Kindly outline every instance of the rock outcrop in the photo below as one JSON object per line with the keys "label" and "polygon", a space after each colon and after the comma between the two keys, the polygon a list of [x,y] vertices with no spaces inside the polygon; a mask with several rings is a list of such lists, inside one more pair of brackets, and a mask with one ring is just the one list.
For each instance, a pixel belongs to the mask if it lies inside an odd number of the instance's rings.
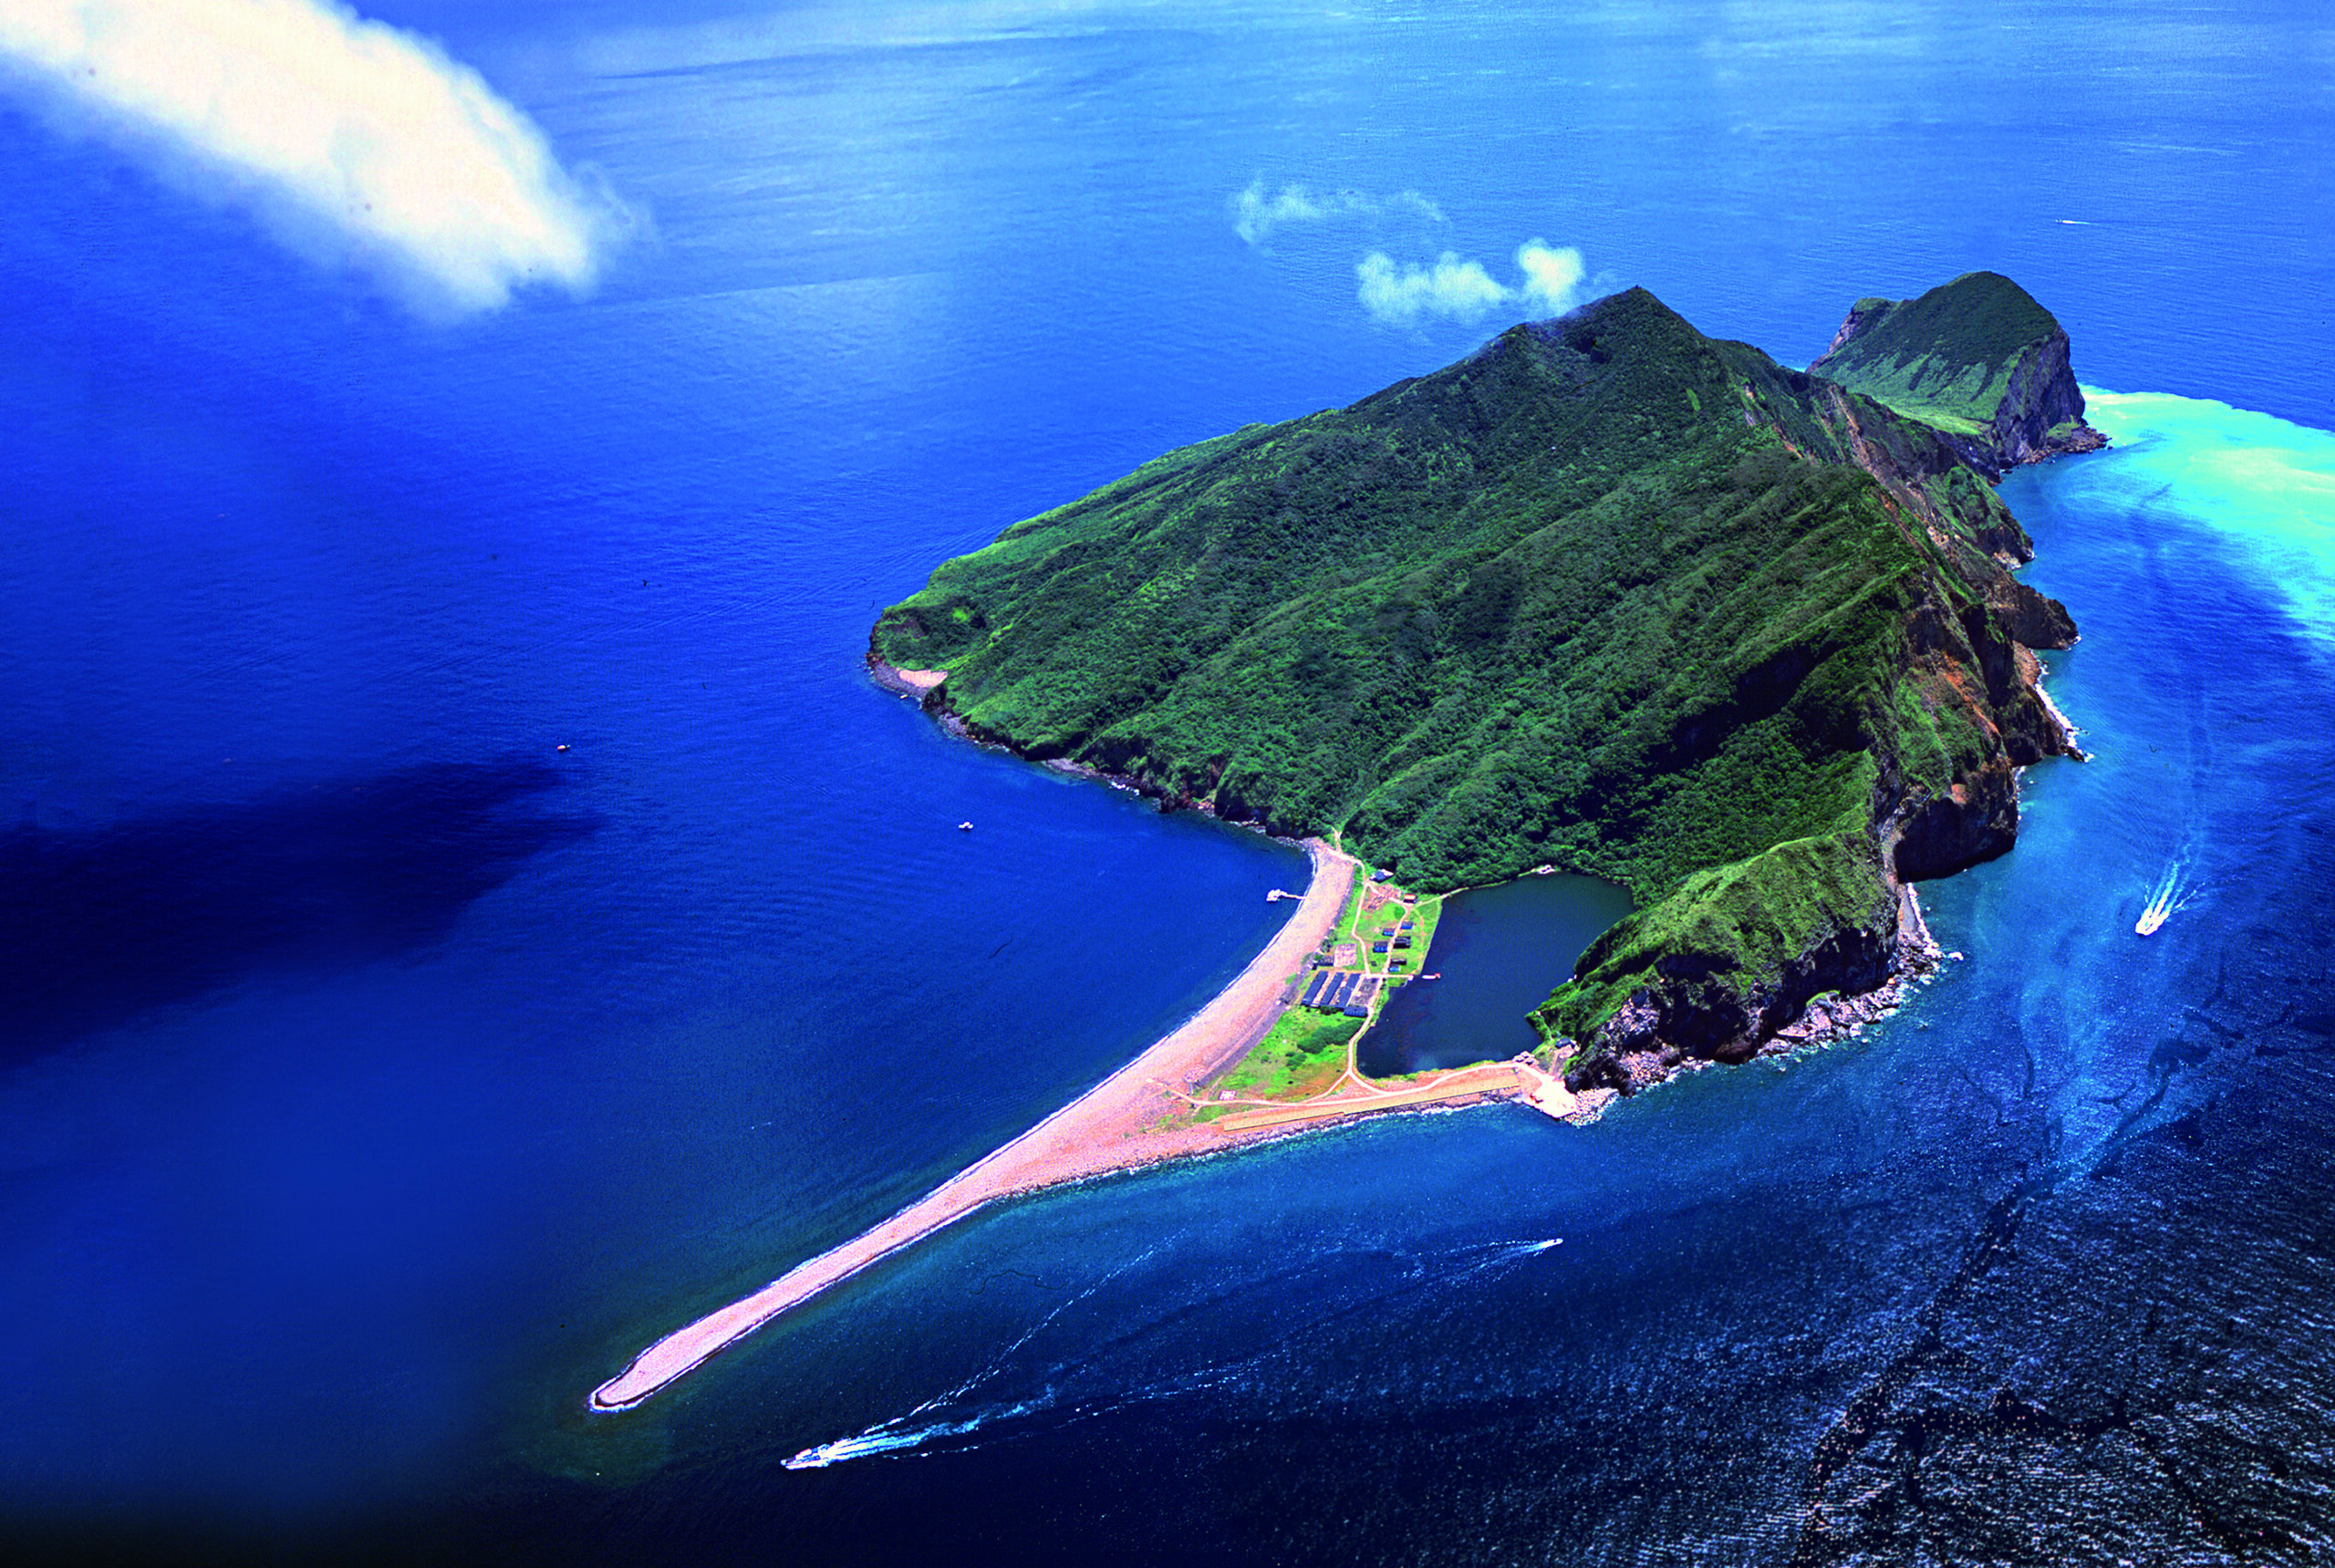
{"label": "rock outcrop", "polygon": [[2073,618],[2013,576],[2034,547],[1988,480],[2070,433],[2081,410],[2056,323],[2008,281],[1976,274],[1912,302],[1860,301],[1818,375],[1787,369],[1751,346],[1707,337],[1642,288],[1507,331],[1458,362],[1337,409],[1183,447],[949,564],[872,628],[871,661],[939,675],[923,705],[969,736],[1277,834],[1328,836],[1424,889],[1479,885],[1551,864],[1621,881],[1640,903],[1534,1013],[1576,1085],[1634,1087],[1661,1064],[1739,1059],[1890,985],[1908,966],[1904,885],[2004,852],[2018,830],[2017,768],[2074,748],[2037,687],[2036,649],[2067,646]]}
{"label": "rock outcrop", "polygon": [[2105,447],[2106,439],[2084,421],[2085,403],[2070,367],[2069,337],[2059,323],[2016,284],[1996,274],[1977,271],[1907,301],[1858,300],[1811,372],[1936,426],[1962,460],[1992,481],[2018,464]]}

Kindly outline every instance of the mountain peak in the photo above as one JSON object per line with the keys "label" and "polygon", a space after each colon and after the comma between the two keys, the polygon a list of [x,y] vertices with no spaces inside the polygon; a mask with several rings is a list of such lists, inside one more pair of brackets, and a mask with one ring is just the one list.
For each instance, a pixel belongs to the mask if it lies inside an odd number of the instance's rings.
{"label": "mountain peak", "polygon": [[2082,420],[2084,403],[2069,365],[2067,336],[2054,317],[2009,277],[1985,270],[1969,272],[1909,300],[1866,297],[1853,305],[1825,354],[1810,370],[1942,431],[1972,464],[1995,476],[2009,466],[2065,452],[2091,450],[2105,443]]}
{"label": "mountain peak", "polygon": [[[878,666],[918,670],[922,702],[968,734],[1282,835],[1328,835],[1422,890],[1479,885],[1550,865],[1620,880],[1643,905],[1540,1010],[1580,1082],[1641,1082],[1690,1057],[1749,1054],[1823,992],[1867,992],[1904,962],[1897,884],[2002,852],[2017,828],[2017,768],[2071,748],[2017,649],[2065,644],[2073,623],[1999,564],[2026,536],[1941,431],[1738,343],[1710,339],[1642,286],[1504,331],[1467,358],[1341,408],[1241,430],[1166,454],[1113,484],[1017,524],[879,617],[869,649]],[[1870,301],[1845,349],[1904,343],[1949,377],[2004,340],[2010,376],[2065,335],[2008,281],[1974,274],[1914,302]]]}

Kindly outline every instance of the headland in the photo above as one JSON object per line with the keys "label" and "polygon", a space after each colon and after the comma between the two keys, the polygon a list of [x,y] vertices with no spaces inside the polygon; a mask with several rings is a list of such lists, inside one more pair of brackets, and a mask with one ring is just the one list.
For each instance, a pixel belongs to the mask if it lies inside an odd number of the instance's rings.
{"label": "headland", "polygon": [[1113,1075],[1019,1137],[879,1224],[791,1270],[763,1288],[659,1339],[589,1397],[593,1411],[631,1409],[784,1313],[916,1241],[1001,1199],[1319,1127],[1325,1122],[1494,1098],[1523,1098],[1552,1115],[1575,1115],[1583,1107],[1545,1072],[1528,1063],[1500,1063],[1379,1085],[1345,1071],[1323,1092],[1294,1099],[1227,1090],[1223,1100],[1201,1098],[1209,1085],[1243,1063],[1295,1007],[1293,979],[1360,907],[1357,860],[1318,838],[1305,842],[1313,874],[1289,920],[1244,969],[1199,1011]]}
{"label": "headland", "polygon": [[[1910,301],[1860,300],[1811,372],[1698,331],[1641,288],[1503,333],[1461,361],[1339,409],[1181,448],[936,570],[926,588],[877,618],[867,659],[874,677],[965,737],[1306,844],[1313,875],[1289,923],[1215,1000],[1105,1082],[886,1221],[651,1345],[590,1397],[594,1410],[629,1409],[792,1307],[997,1199],[1358,1116],[1500,1096],[1570,1119],[1684,1070],[1795,1048],[1863,1027],[1935,961],[1911,886],[2008,851],[2018,831],[2018,769],[2081,751],[2042,691],[2039,650],[2074,643],[2073,617],[2015,576],[2033,545],[1992,489],[2007,467],[2097,447],[2058,322],[2007,277],[1974,272]],[[1532,1016],[1541,1048],[1513,1060],[1377,1083],[1358,1072],[1353,1043],[1426,953],[1439,893],[1545,867],[1596,874],[1630,889],[1638,909],[1595,941]]]}
{"label": "headland", "polygon": [[2073,645],[2073,616],[2017,576],[2033,545],[1993,486],[2010,466],[2097,448],[2061,327],[2012,280],[1980,271],[1906,300],[1861,299],[1809,371],[1699,331],[1642,288],[1509,329],[1455,363],[1331,410],[1240,429],[1162,455],[1109,485],[1012,525],[880,615],[871,630],[872,661],[942,677],[916,693],[929,714],[975,740],[1283,836],[1331,838],[1427,893],[1507,880],[1543,863],[1624,886],[1637,909],[1591,947],[1532,1015],[1570,1087],[1632,1092],[1673,1073],[1787,1048],[1818,1003],[1883,994],[1918,970],[1904,888],[2008,852],[2018,832],[2018,769],[2081,751],[2041,692],[2039,651]]}

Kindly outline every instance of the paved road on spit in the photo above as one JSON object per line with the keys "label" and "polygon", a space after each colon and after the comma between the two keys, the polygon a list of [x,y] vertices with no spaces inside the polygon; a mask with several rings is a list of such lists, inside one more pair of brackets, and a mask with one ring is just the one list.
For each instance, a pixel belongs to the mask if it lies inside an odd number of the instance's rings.
{"label": "paved road on spit", "polygon": [[1284,980],[1328,936],[1352,888],[1357,862],[1321,840],[1308,840],[1313,878],[1288,923],[1231,982],[1193,1017],[1083,1096],[885,1221],[796,1267],[754,1293],[660,1338],[589,1397],[590,1409],[608,1413],[638,1407],[728,1346],[819,1293],[995,1199],[1075,1179],[1224,1147],[1226,1134],[1188,1123],[1162,1131],[1159,1123],[1188,1108],[1167,1088],[1211,1076],[1239,1061],[1278,1015]]}

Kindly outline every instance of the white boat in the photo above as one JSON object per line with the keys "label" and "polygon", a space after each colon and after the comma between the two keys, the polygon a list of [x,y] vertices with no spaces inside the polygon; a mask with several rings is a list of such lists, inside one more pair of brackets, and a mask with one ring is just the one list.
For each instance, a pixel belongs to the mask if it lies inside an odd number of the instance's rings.
{"label": "white boat", "polygon": [[2136,935],[2144,938],[2153,934],[2162,927],[2170,916],[2184,908],[2194,895],[2195,889],[2183,889],[2180,885],[2181,862],[2176,861],[2155,887],[2134,928]]}

